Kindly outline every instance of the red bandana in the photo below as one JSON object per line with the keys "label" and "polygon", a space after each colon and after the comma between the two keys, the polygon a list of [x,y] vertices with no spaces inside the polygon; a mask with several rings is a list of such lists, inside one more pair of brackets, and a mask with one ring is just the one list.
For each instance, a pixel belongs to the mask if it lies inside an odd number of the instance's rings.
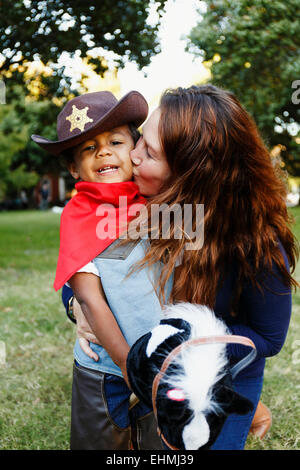
{"label": "red bandana", "polygon": [[60,246],[54,288],[57,291],[81,268],[103,251],[126,230],[128,222],[138,215],[138,211],[132,210],[129,216],[127,211],[135,204],[145,204],[145,200],[139,193],[138,186],[130,181],[121,183],[102,183],[80,182],[74,185],[78,192],[66,205],[61,216],[60,235]]}

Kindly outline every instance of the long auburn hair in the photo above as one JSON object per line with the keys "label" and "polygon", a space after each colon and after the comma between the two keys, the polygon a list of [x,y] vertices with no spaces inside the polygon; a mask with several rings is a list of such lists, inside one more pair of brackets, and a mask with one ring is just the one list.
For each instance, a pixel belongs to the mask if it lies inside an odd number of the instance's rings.
{"label": "long auburn hair", "polygon": [[[150,200],[148,206],[148,235],[151,241],[144,258],[135,267],[140,269],[147,264],[151,266],[160,261],[165,261],[158,283],[161,302],[164,302],[164,288],[175,267],[176,260],[183,253],[180,275],[174,282],[172,298],[176,299],[181,294],[181,299],[214,307],[218,285],[228,268],[235,262],[238,270],[237,283],[232,308],[234,313],[234,304],[238,299],[243,279],[249,279],[257,288],[262,288],[262,280],[258,273],[261,268],[272,269],[272,263],[276,264],[286,285],[297,287],[297,283],[286,268],[278,243],[278,238],[285,249],[290,267],[294,271],[299,251],[297,242],[289,226],[293,221],[287,210],[285,201],[287,192],[284,172],[273,165],[270,155],[261,138],[254,122],[232,93],[208,84],[200,86],[167,90],[161,98],[159,130],[160,142],[173,176],[166,183],[159,194]],[[196,204],[204,204],[204,243],[200,250],[183,250],[187,239],[174,237],[176,226],[171,220],[170,239],[162,238],[162,223],[155,227],[151,226],[151,208],[154,204],[171,206],[175,204],[192,204],[194,217]]]}

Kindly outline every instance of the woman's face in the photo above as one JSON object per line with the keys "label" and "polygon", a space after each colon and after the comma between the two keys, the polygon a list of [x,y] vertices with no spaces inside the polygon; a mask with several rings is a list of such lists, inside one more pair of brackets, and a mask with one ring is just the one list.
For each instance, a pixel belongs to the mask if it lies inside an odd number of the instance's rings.
{"label": "woman's face", "polygon": [[143,136],[141,136],[134,149],[130,152],[131,158],[134,166],[133,171],[134,181],[138,186],[141,194],[148,196],[153,196],[159,193],[160,190],[165,182],[170,176],[171,172],[162,148],[159,140],[158,125],[159,127],[160,111],[158,107],[150,116],[143,127]]}

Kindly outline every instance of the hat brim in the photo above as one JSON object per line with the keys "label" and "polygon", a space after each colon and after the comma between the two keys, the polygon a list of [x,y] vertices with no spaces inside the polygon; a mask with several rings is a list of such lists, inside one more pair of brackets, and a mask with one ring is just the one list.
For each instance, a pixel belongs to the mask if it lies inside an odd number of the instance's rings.
{"label": "hat brim", "polygon": [[113,107],[91,127],[77,135],[63,140],[55,141],[50,140],[38,135],[32,135],[31,137],[34,142],[53,155],[59,155],[69,148],[75,147],[82,142],[91,138],[98,134],[123,125],[131,123],[138,127],[144,122],[148,114],[148,105],[144,97],[138,91],[131,91],[118,101],[114,107]]}

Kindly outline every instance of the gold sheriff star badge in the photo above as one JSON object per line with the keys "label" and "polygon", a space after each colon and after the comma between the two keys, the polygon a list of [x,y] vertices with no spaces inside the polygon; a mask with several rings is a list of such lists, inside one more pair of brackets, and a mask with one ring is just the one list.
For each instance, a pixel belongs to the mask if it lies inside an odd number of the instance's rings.
{"label": "gold sheriff star badge", "polygon": [[71,124],[70,132],[77,128],[81,131],[85,131],[84,130],[85,125],[89,122],[93,122],[93,119],[92,119],[87,116],[88,106],[82,109],[78,109],[75,104],[72,107],[72,112],[68,117],[67,115],[66,120],[69,120]]}

